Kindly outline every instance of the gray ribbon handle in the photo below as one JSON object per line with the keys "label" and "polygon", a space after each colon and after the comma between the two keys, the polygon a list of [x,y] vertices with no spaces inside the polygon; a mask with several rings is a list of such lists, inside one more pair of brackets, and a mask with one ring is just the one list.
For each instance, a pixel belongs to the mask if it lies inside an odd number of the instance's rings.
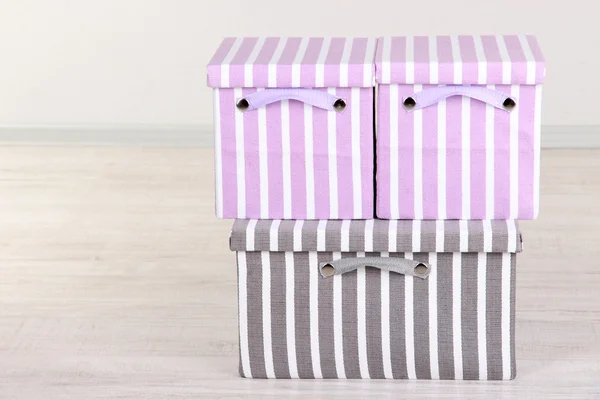
{"label": "gray ribbon handle", "polygon": [[320,263],[319,268],[321,275],[326,278],[334,275],[338,275],[355,270],[361,267],[372,267],[387,271],[421,278],[425,279],[429,276],[432,266],[426,263],[409,259],[393,257],[358,257],[356,258],[344,258]]}

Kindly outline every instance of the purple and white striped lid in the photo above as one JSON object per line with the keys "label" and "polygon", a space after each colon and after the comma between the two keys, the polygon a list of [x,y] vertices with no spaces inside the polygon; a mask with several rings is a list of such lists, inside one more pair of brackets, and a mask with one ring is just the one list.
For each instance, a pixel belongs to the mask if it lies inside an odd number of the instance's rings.
{"label": "purple and white striped lid", "polygon": [[381,84],[524,84],[531,85],[543,83],[546,70],[543,56],[535,36],[531,35],[485,35],[481,36],[424,36],[386,37],[378,39],[376,59],[376,81]]}
{"label": "purple and white striped lid", "polygon": [[265,88],[282,87],[374,87],[374,63],[376,38],[270,38],[225,38],[208,65],[208,86],[222,88],[245,87]]}
{"label": "purple and white striped lid", "polygon": [[516,220],[354,220],[235,220],[230,237],[230,249],[234,251],[286,251],[301,252],[314,251],[343,252],[497,252],[522,252],[522,241],[520,231]]}

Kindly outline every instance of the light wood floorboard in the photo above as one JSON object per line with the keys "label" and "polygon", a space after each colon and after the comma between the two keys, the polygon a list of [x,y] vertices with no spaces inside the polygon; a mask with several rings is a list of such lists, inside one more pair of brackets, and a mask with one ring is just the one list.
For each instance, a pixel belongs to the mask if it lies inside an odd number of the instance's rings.
{"label": "light wood floorboard", "polygon": [[517,337],[518,379],[508,382],[292,381],[246,380],[238,377],[235,269],[233,254],[227,249],[230,222],[216,219],[213,213],[213,162],[211,149],[0,147],[0,399],[332,399],[487,398],[510,399],[600,399],[600,150],[543,150],[540,219],[521,223],[525,248],[518,261],[517,286]]}

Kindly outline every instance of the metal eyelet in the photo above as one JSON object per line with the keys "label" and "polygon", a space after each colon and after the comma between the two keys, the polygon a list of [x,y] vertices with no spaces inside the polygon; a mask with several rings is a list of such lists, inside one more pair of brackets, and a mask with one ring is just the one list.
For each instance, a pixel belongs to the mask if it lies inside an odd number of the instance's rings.
{"label": "metal eyelet", "polygon": [[334,102],[333,107],[335,110],[335,111],[340,113],[344,111],[347,105],[345,100],[340,98]]}
{"label": "metal eyelet", "polygon": [[321,269],[322,275],[325,277],[329,277],[333,276],[335,272],[335,268],[330,264],[325,264]]}
{"label": "metal eyelet", "polygon": [[244,111],[248,109],[249,107],[249,102],[244,98],[240,98],[236,103],[236,108],[241,111]]}
{"label": "metal eyelet", "polygon": [[415,274],[419,275],[423,275],[427,273],[428,269],[428,267],[424,264],[421,263],[416,266],[415,266],[414,270]]}
{"label": "metal eyelet", "polygon": [[504,100],[503,105],[504,109],[508,111],[509,111],[513,110],[516,106],[516,103],[512,98],[508,97]]}
{"label": "metal eyelet", "polygon": [[403,105],[406,110],[412,110],[416,106],[416,102],[413,97],[408,97],[403,101]]}

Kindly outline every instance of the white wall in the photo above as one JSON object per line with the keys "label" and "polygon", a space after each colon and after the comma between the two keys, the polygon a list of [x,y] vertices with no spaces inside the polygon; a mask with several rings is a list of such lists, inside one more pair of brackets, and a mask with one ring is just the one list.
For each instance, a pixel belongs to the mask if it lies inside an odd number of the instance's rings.
{"label": "white wall", "polygon": [[205,66],[223,36],[367,36],[417,34],[536,33],[548,62],[547,82],[544,93],[543,123],[547,125],[600,125],[600,113],[597,106],[600,93],[600,27],[597,1],[503,0],[494,1],[472,0],[368,0],[253,0],[0,0],[0,126],[13,125],[202,125],[211,123],[211,92],[205,85]]}

